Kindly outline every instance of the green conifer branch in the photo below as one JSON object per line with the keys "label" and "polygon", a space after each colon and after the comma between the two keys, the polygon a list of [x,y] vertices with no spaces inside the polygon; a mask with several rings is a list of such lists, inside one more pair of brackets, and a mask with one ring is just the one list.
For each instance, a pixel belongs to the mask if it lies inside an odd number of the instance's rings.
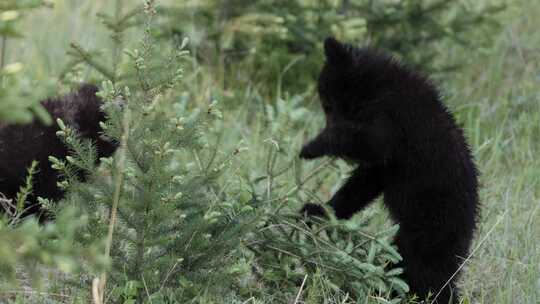
{"label": "green conifer branch", "polygon": [[75,51],[70,53],[70,54],[79,58],[81,62],[85,62],[89,65],[95,69],[105,77],[113,82],[115,80],[115,76],[114,71],[112,71],[96,60],[92,54],[84,49],[83,47],[76,43],[71,43],[70,46],[73,51]]}

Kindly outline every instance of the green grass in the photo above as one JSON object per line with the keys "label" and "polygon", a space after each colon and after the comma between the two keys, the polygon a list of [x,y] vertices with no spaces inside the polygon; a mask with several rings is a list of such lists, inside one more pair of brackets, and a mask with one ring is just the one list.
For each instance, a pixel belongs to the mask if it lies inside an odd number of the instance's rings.
{"label": "green grass", "polygon": [[[466,299],[473,303],[540,303],[540,191],[540,48],[540,18],[540,1],[513,0],[508,11],[503,14],[501,30],[492,48],[470,53],[450,48],[440,54],[449,60],[467,58],[469,64],[460,71],[450,75],[444,81],[446,101],[455,112],[459,121],[465,128],[481,172],[482,217],[474,246],[474,254],[466,265],[461,284]],[[22,61],[33,79],[46,82],[54,81],[67,61],[65,54],[70,42],[76,41],[89,48],[107,49],[109,43],[104,30],[94,15],[106,7],[108,1],[92,1],[58,0],[55,9],[32,13],[25,21],[26,39],[10,43],[8,61]],[[249,108],[261,110],[272,101],[257,93],[257,84],[246,84],[244,89],[232,92],[219,90],[220,79],[213,78],[208,68],[194,65],[187,77],[185,86],[194,100],[202,103],[211,98],[221,98],[225,116],[223,142],[234,146],[241,138],[249,151],[243,154],[244,170],[254,177],[264,174],[272,137],[284,133],[265,130],[263,124],[251,118]],[[287,129],[288,153],[295,153],[308,134],[314,133],[322,114],[312,106],[314,112],[305,116],[306,122],[298,123],[288,117],[281,117],[276,128]],[[322,201],[328,198],[334,185],[326,184],[320,187],[316,194]],[[279,177],[276,183],[295,177],[288,173]],[[307,102],[317,102],[312,94],[307,94]],[[310,126],[309,130],[296,129],[296,125]],[[364,211],[381,213],[379,207]],[[381,223],[387,217],[382,212]],[[282,155],[278,160],[288,158]]]}
{"label": "green grass", "polygon": [[504,20],[504,27],[493,48],[473,62],[455,83],[456,91],[460,92],[449,100],[457,107],[460,119],[464,124],[472,144],[482,174],[481,183],[482,218],[476,243],[479,247],[466,270],[462,285],[467,296],[475,303],[538,303],[540,299],[540,249],[537,245],[540,240],[540,226],[534,224],[540,220],[540,161],[537,156],[540,148],[540,101],[538,93],[539,71],[537,46],[540,41],[540,36],[535,29],[539,24],[535,17],[540,11],[540,4],[518,0]]}

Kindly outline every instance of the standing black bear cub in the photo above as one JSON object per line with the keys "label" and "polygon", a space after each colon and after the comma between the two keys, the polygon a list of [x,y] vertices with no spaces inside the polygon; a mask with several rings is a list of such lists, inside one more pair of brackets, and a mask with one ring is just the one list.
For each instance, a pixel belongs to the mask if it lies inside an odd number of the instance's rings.
{"label": "standing black bear cub", "polygon": [[[436,303],[456,302],[455,274],[460,264],[467,256],[473,235],[478,209],[477,182],[477,171],[463,133],[446,107],[441,103],[438,91],[429,80],[405,67],[389,56],[370,49],[358,49],[329,37],[324,43],[326,62],[319,77],[318,90],[326,118],[326,126],[317,137],[303,147],[299,156],[310,159],[328,155],[355,160],[360,165],[329,202],[338,219],[348,218],[384,193],[384,203],[394,220],[401,225],[395,241],[403,258],[404,277],[413,292],[421,297],[440,292]],[[310,214],[321,215],[320,205],[307,204],[303,210]]]}

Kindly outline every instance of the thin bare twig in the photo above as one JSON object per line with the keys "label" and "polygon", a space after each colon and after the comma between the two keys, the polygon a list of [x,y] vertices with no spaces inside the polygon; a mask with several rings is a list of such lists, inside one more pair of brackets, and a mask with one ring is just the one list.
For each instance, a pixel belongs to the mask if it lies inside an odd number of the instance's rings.
{"label": "thin bare twig", "polygon": [[[128,136],[129,134],[129,121],[130,117],[129,112],[129,108],[126,106],[123,118],[123,134],[122,134],[118,157],[117,173],[115,183],[115,190],[113,196],[113,205],[111,211],[105,250],[105,255],[109,258],[113,239],[113,234],[116,222],[118,205],[120,198],[123,183],[126,154]],[[103,304],[104,293],[107,277],[105,270],[98,280],[99,284],[98,293],[98,299],[94,298],[95,304]]]}
{"label": "thin bare twig", "polygon": [[308,275],[307,274],[305,275],[299,290],[297,294],[294,302],[292,303],[297,304],[299,300],[304,287],[305,283],[307,279]]}

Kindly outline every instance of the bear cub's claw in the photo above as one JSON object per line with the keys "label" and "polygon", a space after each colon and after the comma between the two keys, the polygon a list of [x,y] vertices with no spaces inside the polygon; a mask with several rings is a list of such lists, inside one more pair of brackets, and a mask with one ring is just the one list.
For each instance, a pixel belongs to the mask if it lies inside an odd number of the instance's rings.
{"label": "bear cub's claw", "polygon": [[328,219],[328,216],[326,210],[321,205],[312,203],[306,203],[302,208],[300,211],[300,215],[301,214],[305,217],[318,217],[324,219]]}

